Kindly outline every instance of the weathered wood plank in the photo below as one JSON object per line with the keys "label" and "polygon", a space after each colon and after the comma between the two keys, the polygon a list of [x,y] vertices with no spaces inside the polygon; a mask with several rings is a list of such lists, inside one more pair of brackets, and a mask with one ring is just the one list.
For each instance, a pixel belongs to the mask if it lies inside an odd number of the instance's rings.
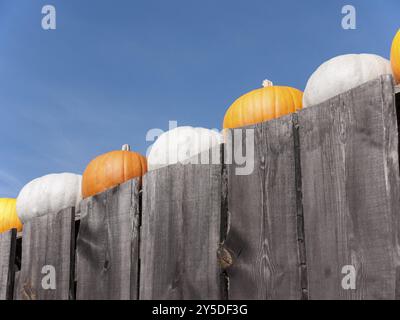
{"label": "weathered wood plank", "polygon": [[[395,299],[400,301],[400,238],[400,215],[394,212],[394,217],[392,225],[393,234],[394,252],[394,260],[398,262],[395,263],[396,269],[396,286]],[[398,157],[400,154],[400,144],[398,139],[400,138],[400,130],[399,132],[400,124],[400,87],[397,85],[396,90],[395,99],[395,112],[397,116],[397,129],[398,133],[397,137],[392,133],[387,134],[389,139],[390,136],[391,142],[386,145],[392,150],[396,147],[392,145],[397,143]],[[385,123],[390,123],[390,127],[394,129],[393,119],[389,117],[393,117],[393,112],[389,112],[391,113],[385,114],[386,118]],[[392,202],[391,207],[396,208],[398,200],[395,197],[397,192],[396,188],[391,199]],[[388,163],[388,166],[391,168],[396,165],[396,161],[399,162],[398,158],[394,158],[390,157],[387,161],[394,161],[394,163]],[[396,176],[390,176],[391,181],[390,184],[395,186],[397,182]],[[395,170],[392,174],[396,174]],[[386,97],[389,99],[391,97]]]}
{"label": "weathered wood plank", "polygon": [[131,180],[114,188],[82,201],[80,206],[81,216],[77,245],[77,300],[96,300],[100,299],[113,300],[122,300],[137,299],[138,291],[139,217],[139,180]]}
{"label": "weathered wood plank", "polygon": [[14,262],[15,264],[16,240],[17,231],[14,229],[4,233],[0,233],[0,300],[12,300],[13,296],[15,269]]}
{"label": "weathered wood plank", "polygon": [[[395,111],[393,82],[391,76],[385,76],[334,98],[318,106],[312,107],[299,112],[303,197],[309,290],[310,299],[394,299],[396,294],[396,271],[399,278],[399,254],[400,250],[398,238],[399,225],[399,181],[398,134]],[[342,283],[344,276],[342,269],[345,265],[353,266],[356,271],[356,290],[344,290]]]}
{"label": "weathered wood plank", "polygon": [[224,246],[231,255],[233,261],[227,272],[229,279],[229,299],[252,299],[256,300],[283,299],[302,299],[300,260],[297,223],[296,182],[296,169],[294,135],[292,116],[290,115],[282,118],[257,125],[231,131],[230,138],[227,148],[234,148],[235,152],[242,153],[241,148],[249,155],[251,149],[245,147],[246,138],[254,134],[254,144],[249,143],[249,147],[254,145],[254,156],[250,156],[249,160],[254,160],[254,169],[251,174],[239,175],[236,168],[243,167],[233,159],[233,164],[228,165],[228,196],[229,230]]}
{"label": "weathered wood plank", "polygon": [[[73,258],[74,236],[74,208],[67,208],[55,214],[51,214],[33,219],[24,225],[22,244],[22,252],[21,269],[19,274],[18,285],[16,296],[17,300],[67,300],[73,298],[73,278],[71,275],[71,270],[74,266]],[[50,276],[55,270],[55,289],[51,285],[52,281]]]}
{"label": "weathered wood plank", "polygon": [[207,165],[203,164],[177,164],[151,171],[144,177],[141,237],[141,258],[140,299],[146,300],[151,299],[220,299],[222,294],[220,278],[221,270],[217,261],[217,251],[219,246],[220,236],[221,201],[221,178],[222,166],[218,164]]}

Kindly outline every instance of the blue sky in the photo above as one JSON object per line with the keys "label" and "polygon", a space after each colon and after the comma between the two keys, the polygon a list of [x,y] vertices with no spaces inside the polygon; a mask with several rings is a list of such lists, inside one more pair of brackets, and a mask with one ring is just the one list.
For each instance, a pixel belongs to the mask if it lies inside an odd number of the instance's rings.
{"label": "blue sky", "polygon": [[[129,143],[135,151],[144,153],[150,144],[144,139],[148,130],[154,128],[168,129],[168,120],[176,120],[180,124],[220,129],[225,111],[236,98],[250,90],[260,87],[263,79],[268,78],[276,84],[293,86],[303,90],[310,74],[324,61],[336,55],[348,53],[374,53],[389,58],[391,41],[400,24],[400,1],[396,0],[303,0],[242,0],[163,1],[141,0],[65,0],[49,1],[27,0],[0,0],[0,197],[16,197],[21,187],[33,178],[55,172],[71,172],[82,173],[87,163],[96,155],[120,148],[122,144]],[[57,12],[57,30],[46,31],[41,28],[41,8],[47,4],[55,5]],[[348,3],[357,8],[357,30],[343,30],[341,26],[341,8]]]}

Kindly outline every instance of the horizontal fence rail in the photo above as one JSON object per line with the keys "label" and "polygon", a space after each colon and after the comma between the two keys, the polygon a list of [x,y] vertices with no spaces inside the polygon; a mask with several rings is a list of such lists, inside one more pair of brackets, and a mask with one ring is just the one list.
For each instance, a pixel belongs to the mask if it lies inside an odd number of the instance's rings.
{"label": "horizontal fence rail", "polygon": [[383,76],[321,104],[269,122],[225,132],[224,150],[209,150],[222,157],[211,164],[176,164],[149,172],[140,181],[135,179],[82,201],[80,205],[80,219],[76,221],[74,209],[66,209],[59,213],[34,219],[24,226],[21,254],[14,230],[0,235],[0,299],[194,299],[400,299],[400,248],[399,243],[400,211],[400,192],[398,124],[400,101],[391,76]]}

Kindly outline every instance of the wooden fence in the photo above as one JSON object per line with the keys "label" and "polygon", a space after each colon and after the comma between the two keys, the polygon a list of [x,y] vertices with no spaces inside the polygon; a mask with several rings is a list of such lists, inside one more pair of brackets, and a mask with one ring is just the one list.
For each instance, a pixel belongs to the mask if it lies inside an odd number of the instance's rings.
{"label": "wooden fence", "polygon": [[[80,220],[76,221],[74,209],[68,209],[52,216],[38,218],[24,226],[21,257],[17,256],[15,231],[0,235],[0,299],[137,299],[400,299],[400,192],[398,126],[396,106],[400,106],[400,96],[396,96],[392,78],[386,76],[370,82],[319,105],[279,119],[237,130],[228,135],[218,163],[210,164],[179,164],[149,172],[141,181],[133,180],[84,201],[77,210]],[[249,162],[233,161],[240,153],[247,154]],[[55,275],[55,288],[50,287],[52,267]],[[250,174],[241,174],[247,164],[251,167]],[[14,261],[22,259],[20,270]],[[254,151],[250,143],[254,136]]]}

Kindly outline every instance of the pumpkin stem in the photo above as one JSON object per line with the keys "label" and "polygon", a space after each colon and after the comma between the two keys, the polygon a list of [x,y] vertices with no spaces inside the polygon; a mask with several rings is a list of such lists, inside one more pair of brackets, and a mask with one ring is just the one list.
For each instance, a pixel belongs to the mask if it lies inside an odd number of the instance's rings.
{"label": "pumpkin stem", "polygon": [[130,151],[131,149],[129,144],[125,144],[122,146],[122,150],[125,151]]}
{"label": "pumpkin stem", "polygon": [[265,80],[264,80],[262,84],[264,88],[267,87],[273,86],[273,82],[267,79]]}

